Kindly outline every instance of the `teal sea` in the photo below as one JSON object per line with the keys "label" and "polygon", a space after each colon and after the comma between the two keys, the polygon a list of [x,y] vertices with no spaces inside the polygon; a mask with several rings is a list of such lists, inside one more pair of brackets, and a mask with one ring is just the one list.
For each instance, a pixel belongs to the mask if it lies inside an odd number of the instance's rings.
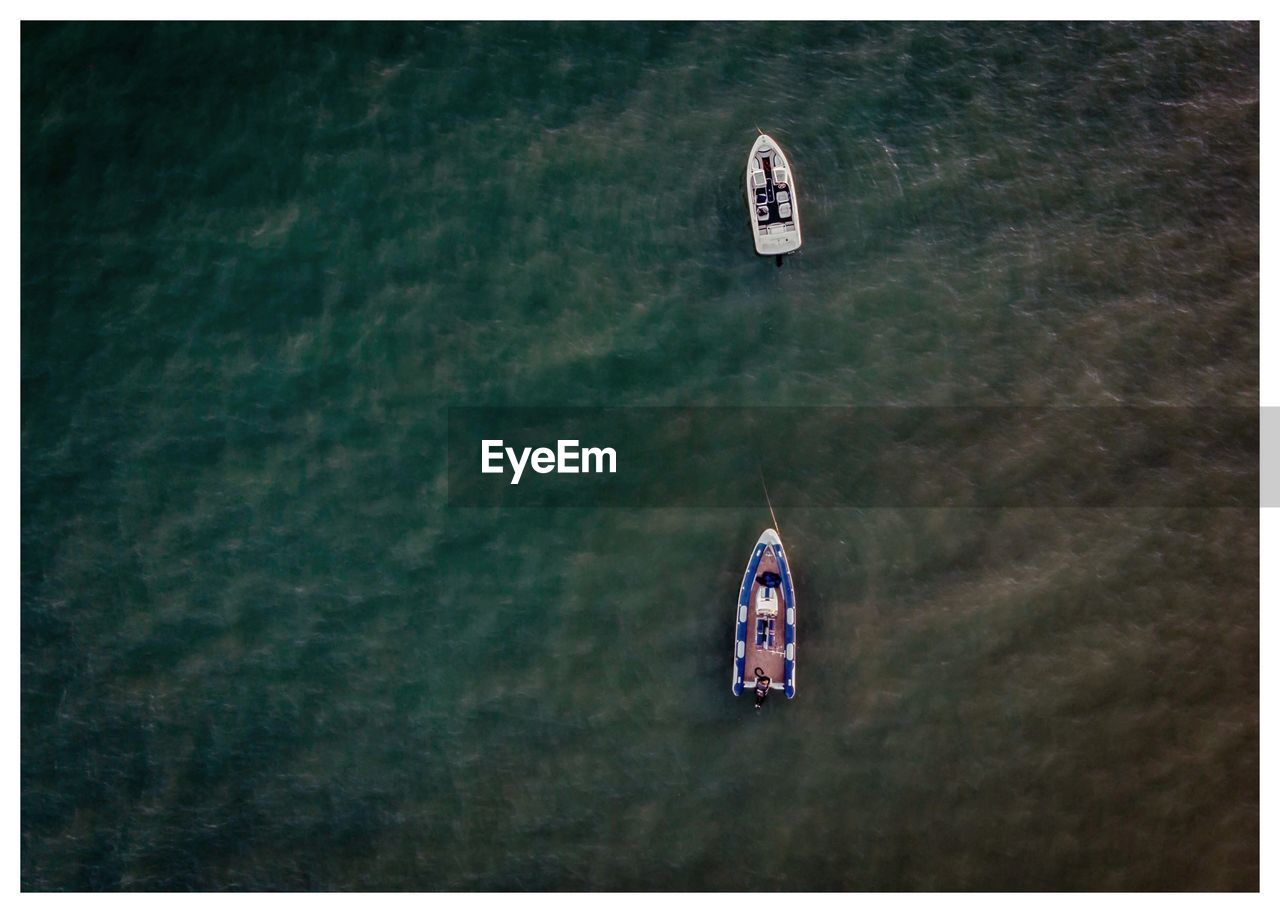
{"label": "teal sea", "polygon": [[[733,605],[746,557],[770,517],[763,495],[735,506],[466,507],[448,501],[448,410],[466,406],[1257,408],[1259,392],[1259,30],[1257,24],[768,24],[23,24],[21,46],[21,884],[26,889],[1257,890],[1259,875],[1259,524],[1256,506],[1199,499],[1214,458],[1175,464],[1160,502],[823,506],[843,468],[806,477],[804,505],[777,508],[799,599],[798,697],[754,710],[729,692]],[[778,139],[795,165],[806,245],[781,268],[751,253],[741,175],[757,127]],[[1069,468],[1080,455],[1032,434],[1009,433],[1003,456],[1018,468]],[[953,467],[923,460],[908,466],[919,491],[952,478]]]}

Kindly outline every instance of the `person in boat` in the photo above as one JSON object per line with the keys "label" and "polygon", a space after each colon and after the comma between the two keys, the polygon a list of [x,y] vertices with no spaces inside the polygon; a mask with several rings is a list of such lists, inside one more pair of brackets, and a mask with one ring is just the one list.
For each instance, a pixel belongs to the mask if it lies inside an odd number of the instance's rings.
{"label": "person in boat", "polygon": [[771,680],[763,671],[759,666],[755,670],[756,675],[755,696],[755,704],[756,710],[760,708],[770,692]]}
{"label": "person in boat", "polygon": [[780,584],[782,579],[780,575],[773,571],[765,571],[756,578],[758,583],[762,586],[769,588],[777,588]]}

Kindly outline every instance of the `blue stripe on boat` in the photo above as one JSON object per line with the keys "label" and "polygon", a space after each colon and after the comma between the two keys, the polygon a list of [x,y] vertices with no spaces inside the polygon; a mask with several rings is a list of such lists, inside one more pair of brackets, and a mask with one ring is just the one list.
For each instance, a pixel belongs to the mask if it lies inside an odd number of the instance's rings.
{"label": "blue stripe on boat", "polygon": [[[796,656],[798,649],[794,645],[796,641],[796,631],[794,622],[795,612],[794,592],[789,567],[781,546],[773,546],[782,573],[785,607],[788,612],[784,635],[784,645],[792,647],[792,657]],[[788,699],[794,698],[796,689],[794,685],[795,667],[795,659],[784,659],[784,693]]]}
{"label": "blue stripe on boat", "polygon": [[[747,635],[747,620],[743,618],[736,623],[734,652],[735,662],[735,678],[732,689],[735,696],[741,695],[744,685],[745,671],[745,648],[742,657],[737,655],[737,644],[742,643],[745,647]],[[743,606],[748,606],[751,585],[755,576],[755,572],[764,553],[765,543],[759,543],[755,549],[744,574],[738,602],[735,611],[739,616],[743,614],[738,610]]]}

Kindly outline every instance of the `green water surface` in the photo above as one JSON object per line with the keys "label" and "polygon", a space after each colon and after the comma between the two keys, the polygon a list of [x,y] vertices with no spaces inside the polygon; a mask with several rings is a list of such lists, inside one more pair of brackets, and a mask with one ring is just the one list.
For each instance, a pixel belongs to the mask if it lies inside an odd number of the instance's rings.
{"label": "green water surface", "polygon": [[[446,507],[448,406],[1164,405],[1253,409],[1258,405],[1259,33],[1257,25],[767,24],[24,24],[21,43],[22,883],[25,889],[1256,889],[1258,884],[1258,512],[1234,507],[816,508],[780,513],[800,603],[798,697],[755,712],[729,692],[733,602],[748,551],[770,519],[764,500],[726,509],[469,509]],[[779,139],[795,165],[806,246],[781,269],[752,254],[740,181],[757,126]],[[1075,456],[1037,439],[1008,437],[1012,465],[1061,467]],[[1170,475],[1173,491],[1197,492],[1203,464]]]}

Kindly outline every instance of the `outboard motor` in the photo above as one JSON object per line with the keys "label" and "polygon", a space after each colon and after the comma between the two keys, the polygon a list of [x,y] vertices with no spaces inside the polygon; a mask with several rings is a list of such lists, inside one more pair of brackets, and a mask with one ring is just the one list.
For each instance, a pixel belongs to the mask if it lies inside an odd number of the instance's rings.
{"label": "outboard motor", "polygon": [[768,696],[771,685],[771,679],[766,675],[760,667],[756,667],[755,672],[756,677],[755,696],[755,709],[760,709],[763,703]]}

